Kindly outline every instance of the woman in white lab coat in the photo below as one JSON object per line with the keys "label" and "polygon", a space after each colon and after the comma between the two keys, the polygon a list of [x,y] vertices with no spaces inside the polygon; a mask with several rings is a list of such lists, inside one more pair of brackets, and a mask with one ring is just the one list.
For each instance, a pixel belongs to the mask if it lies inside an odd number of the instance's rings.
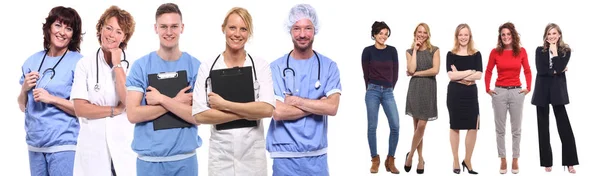
{"label": "woman in white lab coat", "polygon": [[[226,50],[216,58],[202,62],[199,70],[195,87],[204,87],[208,85],[212,90],[211,84],[207,79],[211,70],[216,70],[237,67],[252,67],[255,101],[246,103],[238,103],[226,100],[215,92],[199,89],[194,90],[192,113],[199,124],[212,124],[209,148],[208,175],[213,176],[221,175],[226,176],[267,176],[267,165],[265,144],[264,129],[261,119],[271,117],[275,104],[271,70],[268,62],[262,59],[254,58],[244,50],[247,39],[252,35],[252,18],[245,8],[234,7],[227,14],[222,25],[222,31],[225,35],[226,43]],[[258,123],[250,128],[246,126],[222,129],[217,125],[241,119]]]}
{"label": "woman in white lab coat", "polygon": [[74,176],[105,176],[114,175],[123,176],[136,175],[136,156],[131,147],[133,136],[133,124],[128,122],[125,111],[126,90],[125,86],[126,70],[129,65],[124,50],[134,31],[135,23],[132,16],[126,11],[111,5],[100,18],[96,26],[98,40],[101,46],[98,50],[91,51],[79,61],[75,70],[73,88],[71,98],[74,102],[75,112],[81,124],[75,156],[74,171]]}

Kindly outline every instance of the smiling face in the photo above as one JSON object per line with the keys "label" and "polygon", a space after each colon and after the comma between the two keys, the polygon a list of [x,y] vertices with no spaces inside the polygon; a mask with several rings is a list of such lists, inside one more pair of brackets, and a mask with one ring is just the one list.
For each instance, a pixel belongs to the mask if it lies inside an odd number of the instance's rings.
{"label": "smiling face", "polygon": [[296,22],[292,27],[291,32],[294,45],[294,49],[302,51],[305,51],[309,49],[312,49],[312,45],[314,41],[315,29],[314,24],[308,19],[301,19]]}
{"label": "smiling face", "polygon": [[101,47],[106,50],[115,49],[113,48],[118,48],[121,43],[125,39],[125,35],[120,26],[116,17],[110,17],[103,26],[102,29],[100,37],[101,41]]}
{"label": "smiling face", "polygon": [[230,15],[229,16],[225,25],[222,30],[225,35],[227,47],[230,49],[235,50],[239,50],[244,49],[245,43],[246,43],[249,36],[249,28],[244,20],[240,15],[234,13]]}
{"label": "smiling face", "polygon": [[67,48],[73,36],[73,30],[71,27],[64,23],[60,22],[56,19],[55,21],[51,26],[49,30],[50,38],[50,48],[53,48],[59,50],[66,48]]}
{"label": "smiling face", "polygon": [[385,43],[387,40],[389,36],[389,30],[386,28],[384,28],[380,30],[379,33],[378,33],[374,36],[376,43],[378,43],[380,45],[385,45]]}
{"label": "smiling face", "polygon": [[419,25],[416,30],[415,32],[415,36],[414,36],[416,40],[422,42],[422,43],[426,41],[427,41],[428,37],[429,39],[429,34],[427,30],[423,25]]}
{"label": "smiling face", "polygon": [[180,34],[184,33],[183,32],[184,26],[180,15],[176,13],[165,13],[156,18],[155,31],[158,34],[161,48],[165,48],[169,49],[173,48],[178,47]]}
{"label": "smiling face", "polygon": [[457,37],[458,42],[461,47],[467,47],[471,40],[471,35],[469,29],[465,27],[460,30]]}
{"label": "smiling face", "polygon": [[557,29],[555,28],[550,28],[550,30],[546,31],[546,42],[550,43],[550,44],[554,43],[555,44],[559,42],[561,37],[561,35]]}
{"label": "smiling face", "polygon": [[512,44],[513,38],[512,34],[510,30],[511,29],[505,28],[504,27],[501,31],[501,39],[504,46],[507,47],[505,46],[510,46]]}

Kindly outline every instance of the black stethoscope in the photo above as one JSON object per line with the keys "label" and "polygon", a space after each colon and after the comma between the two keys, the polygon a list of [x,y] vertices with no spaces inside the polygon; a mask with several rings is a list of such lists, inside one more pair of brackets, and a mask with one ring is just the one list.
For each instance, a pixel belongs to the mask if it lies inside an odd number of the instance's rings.
{"label": "black stethoscope", "polygon": [[[94,87],[94,89],[97,93],[100,89],[99,80],[99,65],[98,61],[99,59],[98,57],[101,50],[101,48],[100,47],[97,51],[96,56],[96,83]],[[122,50],[123,56],[123,60],[120,61],[121,63],[124,62],[128,65],[126,67],[128,70],[129,66],[129,62],[126,59],[126,55],[124,50]]]}
{"label": "black stethoscope", "polygon": [[[62,60],[65,56],[68,51],[69,50],[66,50],[57,63],[52,67],[45,70],[44,71],[38,80],[42,80],[42,79],[46,73],[47,72],[51,72],[50,80],[48,81],[48,85],[51,80],[52,80],[55,75],[55,69],[57,66]],[[43,57],[39,67],[38,68],[38,74],[41,70],[41,66],[42,67],[45,60],[46,55],[47,57],[48,50],[46,50]],[[47,84],[41,87],[44,89]],[[38,88],[38,85],[40,84],[36,84],[36,88]]]}
{"label": "black stethoscope", "polygon": [[[252,68],[254,76],[254,80],[253,85],[254,83],[255,98],[258,99],[259,97],[258,90],[260,89],[260,85],[258,82],[255,67],[253,59],[250,55],[251,54],[247,54],[250,59],[252,64]],[[210,73],[213,69],[213,68],[221,54],[219,54],[215,59],[215,60],[211,66],[209,72],[208,71],[208,76],[205,81],[205,93],[207,97],[208,95],[208,82],[210,78],[211,80]],[[208,98],[206,98],[207,103],[208,105]]]}
{"label": "black stethoscope", "polygon": [[[293,77],[292,80],[293,85],[292,90],[288,90],[291,91],[288,93],[291,93],[295,87],[295,70],[290,67],[289,68],[289,63],[290,55],[292,54],[293,50],[287,55],[286,66],[287,67],[283,69],[283,73],[284,79],[285,81],[286,75],[286,71],[291,71]],[[320,59],[317,53],[313,49],[313,52],[317,59],[318,63],[318,78],[315,84],[315,89],[319,89],[321,85],[320,80]]]}

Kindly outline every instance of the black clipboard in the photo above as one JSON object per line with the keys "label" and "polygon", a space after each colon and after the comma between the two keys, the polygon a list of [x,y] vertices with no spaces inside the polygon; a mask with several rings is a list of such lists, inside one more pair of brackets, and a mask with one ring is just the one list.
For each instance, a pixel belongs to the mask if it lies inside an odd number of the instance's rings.
{"label": "black clipboard", "polygon": [[[165,72],[152,74],[148,74],[148,84],[153,87],[157,89],[160,93],[164,95],[172,98],[176,96],[178,92],[189,85],[187,78],[187,72],[184,70],[174,72]],[[192,127],[194,125],[187,122],[171,112],[168,112],[153,120],[154,131],[167,129],[188,127]]]}
{"label": "black clipboard", "polygon": [[[255,100],[254,89],[254,85],[252,71],[252,66],[247,66],[245,67],[236,67],[224,69],[212,70],[209,75],[211,79],[210,81],[211,85],[211,90],[226,100],[239,103],[254,102]],[[253,121],[242,119],[216,125],[216,130],[224,130],[238,128],[257,127],[259,121]]]}

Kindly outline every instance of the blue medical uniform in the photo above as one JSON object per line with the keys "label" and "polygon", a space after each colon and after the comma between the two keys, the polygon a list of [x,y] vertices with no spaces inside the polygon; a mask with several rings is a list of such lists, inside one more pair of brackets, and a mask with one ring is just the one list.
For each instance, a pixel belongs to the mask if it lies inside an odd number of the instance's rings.
{"label": "blue medical uniform", "polygon": [[[72,175],[75,151],[79,129],[79,123],[76,117],[68,114],[54,105],[40,102],[35,102],[33,96],[33,88],[28,93],[25,114],[25,119],[26,141],[28,145],[31,175],[35,176],[40,175]],[[25,75],[30,72],[36,72],[40,69],[40,78],[37,82],[37,88],[44,88],[50,95],[69,100],[74,76],[74,71],[77,63],[83,56],[77,52],[68,51],[62,60],[55,68],[55,76],[51,79],[52,74],[49,70],[45,75],[43,73],[46,69],[54,67],[63,54],[55,57],[46,56],[43,65],[39,67],[46,51],[40,51],[29,57],[24,63],[22,67],[23,74],[18,82],[22,85],[24,83]]]}
{"label": "blue medical uniform", "polygon": [[[267,149],[273,159],[273,175],[329,175],[327,160],[327,115],[310,115],[295,120],[283,121],[278,121],[272,120],[269,127],[267,137]],[[287,63],[287,54],[282,57],[272,62],[271,67],[273,78],[275,98],[283,103],[286,92],[302,98],[313,99],[317,99],[337,93],[341,93],[341,88],[339,70],[336,63],[327,57],[319,54],[321,69],[320,81],[321,85],[317,90],[315,84],[318,78],[318,61],[314,54],[311,58],[303,60],[297,60],[292,57],[289,58],[289,67],[295,71],[295,77],[288,68],[284,78],[283,73]]]}
{"label": "blue medical uniform", "polygon": [[[137,167],[137,175],[150,176],[155,175],[159,176],[166,175],[198,175],[198,166],[196,154],[196,149],[202,145],[202,141],[198,134],[198,130],[197,126],[159,130],[155,131],[153,125],[153,121],[148,121],[135,124],[134,137],[132,144],[132,149],[138,154]],[[148,85],[148,79],[147,75],[163,72],[175,72],[183,70],[187,71],[187,79],[192,87],[195,83],[200,61],[184,51],[178,60],[172,61],[167,61],[160,58],[156,52],[152,52],[135,61],[126,80],[127,89],[144,93]],[[146,105],[145,95],[139,105]],[[193,86],[190,90],[194,90]]]}

